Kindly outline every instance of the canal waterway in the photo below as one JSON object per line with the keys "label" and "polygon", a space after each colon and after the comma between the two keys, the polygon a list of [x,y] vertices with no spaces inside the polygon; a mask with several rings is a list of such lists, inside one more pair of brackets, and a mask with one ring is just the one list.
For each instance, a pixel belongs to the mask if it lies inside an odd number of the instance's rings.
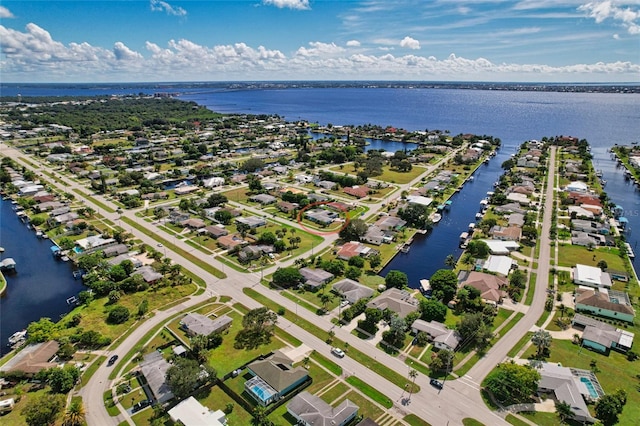
{"label": "canal waterway", "polygon": [[38,238],[33,230],[28,228],[26,224],[20,221],[12,207],[11,201],[1,200],[0,205],[0,246],[4,248],[3,258],[10,257],[16,261],[18,273],[5,275],[8,287],[5,296],[0,299],[0,354],[4,355],[10,348],[6,346],[8,337],[17,331],[24,329],[31,322],[47,316],[55,321],[71,309],[65,300],[79,293],[83,288],[81,281],[73,278],[71,264],[56,260],[52,255],[50,249],[52,241]]}
{"label": "canal waterway", "polygon": [[493,190],[493,185],[499,178],[503,171],[500,165],[505,161],[516,151],[518,145],[503,145],[494,158],[490,160],[489,164],[482,164],[473,174],[473,180],[468,180],[459,191],[450,198],[451,206],[444,211],[441,221],[434,225],[433,229],[426,234],[416,234],[414,240],[408,253],[399,253],[386,266],[380,273],[384,277],[391,270],[400,270],[407,274],[410,287],[418,288],[420,279],[428,278],[439,269],[446,268],[445,260],[448,255],[452,255],[457,258],[461,255],[462,251],[459,247],[459,237],[462,232],[468,231],[468,224],[477,222],[475,216],[480,210],[480,201],[487,196],[487,192]]}

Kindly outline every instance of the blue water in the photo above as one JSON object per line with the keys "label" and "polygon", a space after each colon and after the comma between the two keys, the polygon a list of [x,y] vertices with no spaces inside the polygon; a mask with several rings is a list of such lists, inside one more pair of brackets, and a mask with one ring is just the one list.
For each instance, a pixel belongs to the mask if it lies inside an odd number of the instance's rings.
{"label": "blue water", "polygon": [[29,229],[18,218],[9,201],[1,200],[0,205],[0,246],[6,250],[2,257],[13,257],[17,264],[17,274],[6,276],[8,286],[6,295],[0,299],[0,354],[4,354],[10,349],[6,346],[8,337],[16,331],[23,329],[31,322],[43,317],[49,317],[54,321],[58,320],[60,315],[70,310],[66,302],[67,298],[76,294],[83,289],[80,281],[73,278],[71,264],[56,260],[51,253],[51,241],[37,238],[34,231]]}
{"label": "blue water", "polygon": [[590,396],[595,399],[597,399],[599,395],[590,379],[586,377],[582,377],[581,376],[580,381],[584,383],[589,392]]}

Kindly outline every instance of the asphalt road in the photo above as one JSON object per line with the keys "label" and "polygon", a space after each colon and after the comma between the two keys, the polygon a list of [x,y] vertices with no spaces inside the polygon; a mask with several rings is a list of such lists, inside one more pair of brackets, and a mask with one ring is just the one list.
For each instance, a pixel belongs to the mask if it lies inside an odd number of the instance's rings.
{"label": "asphalt road", "polygon": [[[542,312],[546,295],[545,291],[548,274],[550,245],[548,236],[553,198],[553,170],[555,150],[550,155],[550,182],[548,186],[541,239],[541,247],[534,301],[529,311],[469,372],[465,377],[454,381],[447,381],[441,392],[429,385],[428,377],[419,375],[415,382],[423,389],[412,396],[410,405],[401,405],[400,399],[407,396],[404,390],[386,380],[367,367],[350,358],[334,359],[343,369],[346,375],[355,375],[395,401],[395,409],[400,413],[413,413],[434,425],[461,424],[463,418],[472,417],[487,425],[508,425],[505,421],[487,408],[480,396],[478,383],[503,359],[511,348],[530,328],[537,320]],[[175,240],[176,245],[220,269],[224,269],[228,278],[219,280],[167,248],[167,256],[205,280],[208,291],[166,311],[156,311],[154,316],[143,323],[116,348],[107,355],[118,354],[121,358],[137,345],[144,335],[155,326],[164,322],[170,317],[210,297],[210,292],[231,297],[249,308],[261,306],[242,292],[243,287],[251,286],[256,290],[303,318],[326,330],[333,329],[339,339],[402,374],[408,374],[409,367],[402,361],[386,354],[368,343],[333,325],[327,317],[321,317],[303,308],[297,309],[296,303],[261,285],[257,285],[260,273],[245,274],[223,266],[209,256],[197,250],[180,240]],[[112,368],[103,363],[81,391],[87,412],[88,425],[115,425],[126,418],[109,416],[103,404],[102,394],[114,384],[107,378]],[[280,318],[279,326],[318,352],[329,356],[330,346],[284,318]],[[74,188],[88,190],[70,179],[59,175],[68,184],[63,186],[48,179],[53,184],[67,193]],[[145,221],[137,219],[133,211],[124,211],[123,215],[156,232],[162,232]],[[156,245],[155,241],[134,228],[130,230],[135,237],[152,246]],[[9,148],[3,148],[2,153],[14,158],[23,157],[21,153]],[[115,222],[120,215],[100,210],[100,214]],[[333,244],[335,237],[326,239],[315,250],[320,250]],[[375,213],[382,203],[377,203],[368,213]],[[113,205],[101,196],[94,196],[107,205]],[[265,271],[265,275],[273,271],[275,267]],[[400,190],[409,188],[407,183]],[[93,204],[86,199],[87,206]]]}

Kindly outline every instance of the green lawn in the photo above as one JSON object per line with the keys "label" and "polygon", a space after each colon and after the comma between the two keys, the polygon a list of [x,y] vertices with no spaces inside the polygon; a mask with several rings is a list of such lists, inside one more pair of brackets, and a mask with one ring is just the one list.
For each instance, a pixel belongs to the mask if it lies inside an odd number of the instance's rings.
{"label": "green lawn", "polygon": [[231,413],[226,416],[229,425],[247,425],[251,424],[252,417],[250,413],[246,411],[243,407],[238,404],[218,386],[215,386],[199,390],[194,396],[197,400],[205,406],[213,410],[222,409],[223,411],[228,403],[233,404],[233,409]]}
{"label": "green lawn", "polygon": [[616,248],[601,247],[591,251],[584,247],[572,245],[559,245],[558,262],[559,266],[571,267],[577,264],[582,264],[595,267],[600,260],[606,261],[609,269],[624,271],[625,267],[624,259],[619,256],[619,250]]}
{"label": "green lawn", "polygon": [[349,376],[345,381],[358,389],[363,393],[376,402],[388,409],[393,406],[393,401],[381,392],[376,389],[372,387],[355,376]]}
{"label": "green lawn", "polygon": [[[379,176],[372,177],[373,179],[385,181],[391,183],[405,184],[412,181],[427,170],[425,167],[417,166],[413,166],[412,170],[408,172],[399,172],[391,170],[389,166],[383,166],[383,173]],[[354,176],[358,172],[353,168],[353,163],[349,163],[349,164],[333,167],[330,169],[335,172],[353,174]]]}
{"label": "green lawn", "polygon": [[409,414],[402,419],[411,426],[432,426],[427,422],[425,421],[414,414]]}
{"label": "green lawn", "polygon": [[517,426],[529,426],[529,423],[527,423],[523,421],[511,414],[508,414],[506,417],[506,421],[511,424]]}
{"label": "green lawn", "polygon": [[350,390],[349,386],[341,382],[339,382],[327,391],[321,395],[322,399],[329,404],[331,404],[337,399]]}
{"label": "green lawn", "polygon": [[462,422],[464,426],[484,426],[484,424],[472,418],[464,418]]}
{"label": "green lawn", "polygon": [[338,406],[343,400],[348,399],[354,403],[359,406],[359,413],[365,417],[369,417],[373,419],[377,418],[384,413],[378,406],[370,403],[371,402],[358,393],[353,391],[335,403],[335,406]]}
{"label": "green lawn", "polygon": [[[634,419],[640,418],[640,395],[638,388],[640,381],[636,376],[640,373],[640,362],[629,362],[624,355],[613,351],[607,356],[596,353],[580,347],[567,340],[554,339],[550,351],[550,357],[545,361],[558,362],[567,367],[589,370],[591,361],[596,361],[597,367],[600,371],[595,374],[605,393],[612,393],[617,389],[623,389],[627,392],[628,400],[619,421],[620,425],[634,424]],[[523,358],[527,358],[535,353],[536,349],[532,346],[524,353]]]}

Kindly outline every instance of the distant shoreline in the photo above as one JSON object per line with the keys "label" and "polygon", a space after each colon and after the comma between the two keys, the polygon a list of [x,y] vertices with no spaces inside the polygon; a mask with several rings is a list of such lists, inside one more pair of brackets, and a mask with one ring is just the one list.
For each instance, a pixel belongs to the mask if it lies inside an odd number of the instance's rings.
{"label": "distant shoreline", "polygon": [[[491,82],[441,82],[419,81],[240,81],[236,82],[153,82],[133,83],[129,82],[117,83],[1,83],[0,88],[4,87],[8,89],[27,88],[50,88],[103,89],[108,96],[109,89],[127,90],[150,89],[157,93],[168,92],[172,95],[177,95],[180,89],[208,89],[240,91],[245,90],[260,90],[309,89],[328,88],[337,89],[341,88],[350,89],[439,89],[509,91],[556,92],[583,93],[612,93],[635,94],[640,93],[640,83],[635,82],[615,83],[575,83]],[[0,99],[10,99],[16,96],[2,96]]]}

